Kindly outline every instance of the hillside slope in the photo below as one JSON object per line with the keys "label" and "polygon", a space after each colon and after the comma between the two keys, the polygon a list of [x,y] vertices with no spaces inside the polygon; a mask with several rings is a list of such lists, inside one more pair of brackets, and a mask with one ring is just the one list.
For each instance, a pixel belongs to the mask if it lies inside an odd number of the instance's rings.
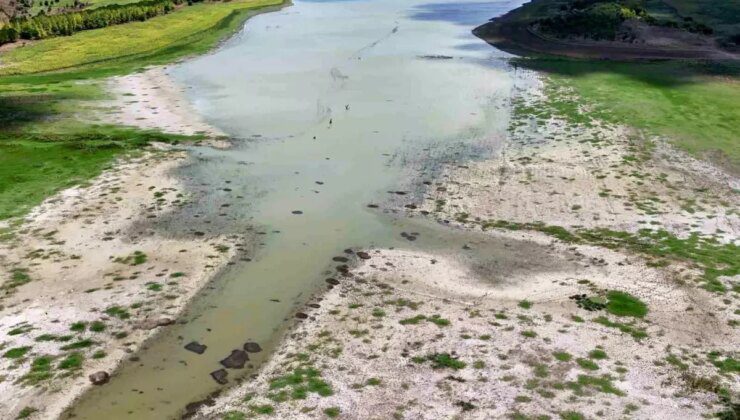
{"label": "hillside slope", "polygon": [[534,0],[507,14],[494,19],[472,31],[475,35],[503,50],[515,53],[531,52],[582,58],[613,59],[691,59],[736,60],[740,57],[740,2],[729,2],[717,7],[705,5],[710,0]]}

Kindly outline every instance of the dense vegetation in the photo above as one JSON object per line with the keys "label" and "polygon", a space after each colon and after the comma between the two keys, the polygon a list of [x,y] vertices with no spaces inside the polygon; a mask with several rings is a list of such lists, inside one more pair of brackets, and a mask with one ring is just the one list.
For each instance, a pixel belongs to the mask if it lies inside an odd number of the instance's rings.
{"label": "dense vegetation", "polygon": [[561,12],[552,16],[542,18],[536,21],[541,31],[560,37],[581,37],[600,40],[613,40],[617,37],[624,22],[630,20],[639,20],[651,25],[656,25],[682,29],[687,31],[709,35],[713,34],[713,29],[689,16],[678,19],[657,17],[649,13],[644,0],[576,0],[566,4],[561,5]]}
{"label": "dense vegetation", "polygon": [[629,19],[637,19],[647,17],[646,11],[633,2],[618,2],[594,0],[578,0],[567,6],[563,5],[564,11],[554,16],[541,19],[537,22],[542,31],[561,37],[575,36],[603,40],[613,40],[623,22]]}
{"label": "dense vegetation", "polygon": [[0,29],[0,45],[17,41],[19,39],[31,40],[70,35],[77,32],[90,29],[96,29],[119,24],[136,21],[144,21],[153,17],[168,13],[173,10],[176,4],[182,0],[149,0],[137,3],[122,5],[112,5],[96,9],[59,14],[49,16],[42,14],[31,18],[19,19],[14,20]]}

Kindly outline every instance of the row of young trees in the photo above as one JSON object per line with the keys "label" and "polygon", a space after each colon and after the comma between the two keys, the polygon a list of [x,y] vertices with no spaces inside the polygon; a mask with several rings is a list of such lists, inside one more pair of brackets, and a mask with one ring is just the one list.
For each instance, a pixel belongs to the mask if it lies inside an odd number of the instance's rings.
{"label": "row of young trees", "polygon": [[180,4],[183,0],[147,0],[142,2],[123,5],[114,5],[93,9],[53,15],[39,15],[34,17],[12,20],[0,29],[0,45],[17,41],[19,39],[33,40],[68,35],[84,30],[101,28],[113,25],[136,21],[144,21],[153,17],[165,14],[173,10],[176,4]]}

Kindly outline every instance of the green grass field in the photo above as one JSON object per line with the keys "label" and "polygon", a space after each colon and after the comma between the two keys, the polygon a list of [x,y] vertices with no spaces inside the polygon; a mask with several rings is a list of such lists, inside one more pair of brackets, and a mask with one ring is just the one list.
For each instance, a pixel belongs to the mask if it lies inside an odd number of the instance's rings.
{"label": "green grass field", "polygon": [[12,49],[0,56],[0,76],[45,72],[82,66],[117,68],[126,71],[149,64],[165,63],[186,55],[205,52],[224,36],[236,29],[241,22],[258,8],[279,5],[283,0],[236,0],[231,2],[203,3],[183,7],[172,13],[142,22],[137,22],[80,32],[72,36],[46,39],[25,47]]}
{"label": "green grass field", "polygon": [[740,87],[740,70],[737,65],[704,65],[673,62],[647,63],[591,62],[555,59],[519,60],[522,66],[546,72],[554,85],[573,88],[583,102],[592,106],[591,116],[611,122],[620,123],[645,130],[649,133],[666,137],[669,141],[698,157],[710,158],[736,171],[740,168]]}
{"label": "green grass field", "polygon": [[21,216],[47,197],[64,188],[82,183],[98,175],[118,157],[140,150],[152,141],[176,142],[203,138],[171,135],[120,127],[83,124],[74,117],[79,112],[94,111],[96,101],[107,97],[100,80],[107,76],[134,72],[148,65],[162,64],[207,51],[238,28],[244,20],[261,8],[280,4],[282,0],[236,0],[228,3],[204,3],[183,7],[173,13],[146,21],[114,26],[36,42],[29,46],[8,51],[0,56],[0,183],[0,220]]}

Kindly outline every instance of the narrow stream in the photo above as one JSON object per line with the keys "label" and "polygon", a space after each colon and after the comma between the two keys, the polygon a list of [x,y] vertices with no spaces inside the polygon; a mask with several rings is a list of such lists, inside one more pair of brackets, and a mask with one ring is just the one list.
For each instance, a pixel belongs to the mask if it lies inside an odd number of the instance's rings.
{"label": "narrow stream", "polygon": [[[455,251],[476,238],[419,219],[382,211],[383,203],[416,198],[423,181],[431,181],[442,163],[489,156],[501,146],[508,122],[508,104],[514,81],[506,56],[469,34],[473,27],[522,4],[525,0],[471,1],[455,3],[426,3],[416,0],[296,0],[292,6],[250,19],[244,30],[215,52],[172,68],[171,75],[186,87],[197,110],[216,126],[239,139],[233,149],[192,148],[193,162],[179,174],[199,193],[199,202],[171,220],[171,231],[184,230],[196,215],[213,221],[212,228],[225,232],[250,233],[257,245],[249,261],[242,260],[228,268],[192,305],[183,323],[172,327],[115,375],[109,384],[92,390],[71,413],[77,419],[162,419],[179,417],[186,404],[202,399],[221,388],[208,374],[221,366],[217,362],[247,341],[257,341],[265,349],[242,374],[252,373],[277,343],[295,311],[322,283],[334,257],[347,248],[392,246]],[[202,356],[187,351],[182,347],[193,339],[209,346]],[[402,231],[420,232],[419,240],[411,243],[399,236]],[[381,210],[366,207],[370,203],[380,203]],[[232,369],[229,382],[239,378]],[[405,195],[387,193],[402,190]]]}

